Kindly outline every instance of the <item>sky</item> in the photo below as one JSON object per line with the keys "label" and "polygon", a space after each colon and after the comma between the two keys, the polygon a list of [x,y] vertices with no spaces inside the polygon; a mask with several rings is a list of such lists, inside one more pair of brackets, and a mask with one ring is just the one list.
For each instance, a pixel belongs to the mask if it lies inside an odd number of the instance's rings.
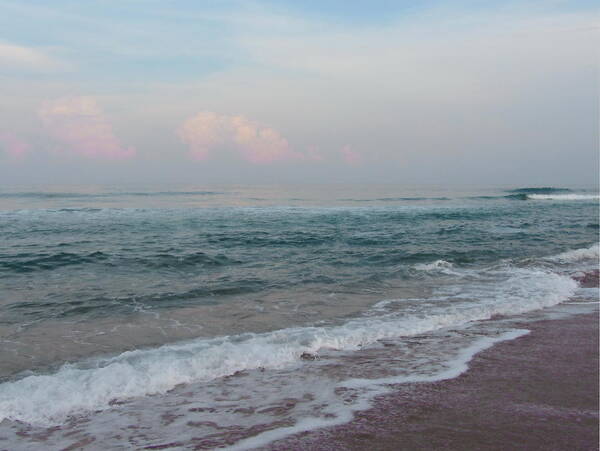
{"label": "sky", "polygon": [[542,1],[266,0],[262,1],[122,0],[28,0],[0,0],[0,184],[163,183],[432,183],[437,184],[598,185],[599,164],[599,9],[594,1]]}

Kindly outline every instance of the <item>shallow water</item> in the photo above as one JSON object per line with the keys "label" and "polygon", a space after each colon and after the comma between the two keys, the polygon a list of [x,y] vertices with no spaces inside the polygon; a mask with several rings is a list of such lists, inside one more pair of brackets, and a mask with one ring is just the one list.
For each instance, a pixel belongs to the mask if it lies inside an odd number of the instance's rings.
{"label": "shallow water", "polygon": [[[598,192],[584,187],[471,187],[451,190],[433,187],[372,186],[180,187],[15,187],[0,189],[0,317],[0,433],[14,449],[36,448],[41,440],[51,447],[69,446],[76,438],[91,447],[128,448],[177,442],[179,447],[254,446],[287,431],[344,421],[384,388],[386,378],[435,378],[463,365],[465,353],[518,333],[512,323],[485,320],[502,315],[514,316],[568,302],[588,308],[597,302],[597,289],[581,289],[572,276],[598,267]],[[358,379],[371,381],[350,387]]]}

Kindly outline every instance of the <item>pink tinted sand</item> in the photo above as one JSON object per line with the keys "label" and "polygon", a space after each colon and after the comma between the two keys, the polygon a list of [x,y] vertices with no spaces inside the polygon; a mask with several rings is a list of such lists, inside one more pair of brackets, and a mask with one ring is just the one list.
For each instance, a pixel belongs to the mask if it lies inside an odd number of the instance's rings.
{"label": "pink tinted sand", "polygon": [[531,330],[530,334],[512,341],[503,342],[477,355],[471,362],[469,371],[454,379],[435,383],[398,385],[396,393],[378,399],[373,408],[357,414],[355,420],[345,425],[303,433],[275,442],[264,448],[271,450],[508,450],[598,450],[598,314],[594,313],[557,320],[538,321],[524,326]]}

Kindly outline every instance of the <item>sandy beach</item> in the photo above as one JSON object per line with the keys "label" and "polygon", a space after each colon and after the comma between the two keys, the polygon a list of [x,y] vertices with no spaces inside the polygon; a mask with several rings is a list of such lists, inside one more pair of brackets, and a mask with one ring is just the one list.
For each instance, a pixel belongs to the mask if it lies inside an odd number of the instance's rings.
{"label": "sandy beach", "polygon": [[398,385],[396,393],[378,399],[372,409],[357,414],[354,421],[346,425],[303,433],[275,442],[263,449],[274,450],[405,450],[435,449],[452,450],[499,450],[516,449],[539,450],[598,450],[598,314],[592,313],[563,319],[538,321],[524,325],[531,333],[515,340],[500,343],[480,353],[471,361],[469,370],[455,379],[434,383]]}

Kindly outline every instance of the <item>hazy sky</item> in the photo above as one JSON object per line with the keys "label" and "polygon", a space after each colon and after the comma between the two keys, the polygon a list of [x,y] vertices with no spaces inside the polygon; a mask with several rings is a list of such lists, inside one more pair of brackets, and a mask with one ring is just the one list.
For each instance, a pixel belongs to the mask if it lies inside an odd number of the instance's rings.
{"label": "hazy sky", "polygon": [[0,0],[0,183],[119,183],[123,182],[244,183],[304,182],[497,183],[528,185],[597,184],[599,159],[598,68],[598,9],[595,1],[501,1],[305,0],[301,1],[67,0]]}

